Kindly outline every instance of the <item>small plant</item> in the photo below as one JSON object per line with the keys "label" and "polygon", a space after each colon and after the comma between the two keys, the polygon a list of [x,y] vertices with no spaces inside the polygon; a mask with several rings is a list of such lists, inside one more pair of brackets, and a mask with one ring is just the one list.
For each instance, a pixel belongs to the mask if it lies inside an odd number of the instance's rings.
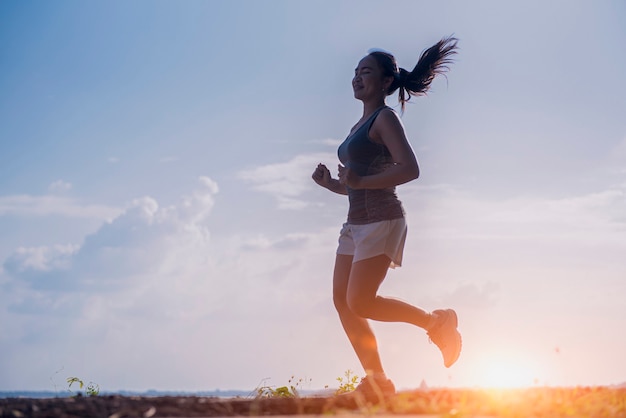
{"label": "small plant", "polygon": [[354,391],[362,379],[357,376],[349,369],[345,371],[343,378],[341,376],[336,379],[339,383],[339,386],[335,393],[337,395]]}
{"label": "small plant", "polygon": [[[296,381],[294,376],[290,376],[292,377],[288,380],[288,386],[275,387],[264,385],[260,386],[255,390],[257,398],[295,398],[300,396],[298,391],[302,388],[302,384],[307,380],[301,378]],[[310,382],[311,378],[307,381]]]}
{"label": "small plant", "polygon": [[[85,393],[89,396],[97,396],[100,392],[100,388],[98,384],[90,382],[85,386],[84,381],[76,377],[69,377],[65,380],[67,380],[68,386],[68,391],[72,392],[71,388],[74,383],[79,384],[79,388],[81,389],[85,388]],[[81,395],[81,392],[78,392],[77,395]]]}
{"label": "small plant", "polygon": [[60,367],[62,368],[58,370],[51,376],[50,375],[50,380],[54,388],[55,393],[58,393],[58,388],[56,383],[54,379],[54,377],[62,371],[64,370],[64,367]]}

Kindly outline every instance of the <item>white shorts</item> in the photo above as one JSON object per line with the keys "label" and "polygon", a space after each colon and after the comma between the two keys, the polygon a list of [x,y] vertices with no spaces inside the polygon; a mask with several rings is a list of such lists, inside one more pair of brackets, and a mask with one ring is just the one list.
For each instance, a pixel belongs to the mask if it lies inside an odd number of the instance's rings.
{"label": "white shorts", "polygon": [[374,257],[383,254],[388,256],[391,261],[390,268],[401,267],[403,253],[407,232],[407,226],[404,218],[397,218],[399,219],[387,220],[368,224],[358,225],[345,223],[342,228],[338,242],[337,254],[354,256],[352,263],[365,259]]}

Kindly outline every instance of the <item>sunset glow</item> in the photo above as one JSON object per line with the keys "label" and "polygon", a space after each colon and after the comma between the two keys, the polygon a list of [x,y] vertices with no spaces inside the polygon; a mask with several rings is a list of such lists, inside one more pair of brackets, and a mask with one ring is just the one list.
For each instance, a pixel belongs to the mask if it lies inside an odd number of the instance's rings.
{"label": "sunset glow", "polygon": [[502,389],[530,387],[538,380],[536,366],[529,360],[517,355],[501,354],[495,354],[485,359],[477,373],[477,382],[480,387],[487,388]]}

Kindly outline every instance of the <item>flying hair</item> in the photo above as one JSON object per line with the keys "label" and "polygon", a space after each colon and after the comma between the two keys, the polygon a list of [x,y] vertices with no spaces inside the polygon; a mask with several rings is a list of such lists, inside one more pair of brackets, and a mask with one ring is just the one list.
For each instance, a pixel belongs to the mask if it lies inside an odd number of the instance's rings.
{"label": "flying hair", "polygon": [[369,55],[374,57],[383,70],[383,75],[387,77],[391,75],[394,79],[387,91],[387,95],[391,95],[398,89],[399,93],[398,99],[401,105],[402,112],[404,111],[405,105],[413,96],[421,96],[426,95],[434,78],[438,75],[443,75],[445,78],[445,73],[449,71],[449,65],[453,63],[452,55],[457,54],[457,45],[458,39],[452,36],[444,38],[429,48],[422,52],[415,67],[410,72],[402,68],[398,68],[395,58],[391,53],[380,49],[370,50]]}

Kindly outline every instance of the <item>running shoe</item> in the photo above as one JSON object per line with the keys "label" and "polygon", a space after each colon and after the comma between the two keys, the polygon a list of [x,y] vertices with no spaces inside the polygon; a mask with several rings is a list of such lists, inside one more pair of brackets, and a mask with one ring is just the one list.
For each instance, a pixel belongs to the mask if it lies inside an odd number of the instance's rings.
{"label": "running shoe", "polygon": [[370,403],[381,403],[395,395],[395,387],[392,381],[388,379],[377,379],[371,376],[366,376],[361,381],[354,391],[347,394],[345,394],[356,398],[360,397]]}
{"label": "running shoe", "polygon": [[460,334],[457,329],[458,323],[457,315],[455,311],[451,309],[433,311],[433,315],[436,315],[434,324],[427,332],[431,341],[438,346],[442,353],[445,367],[449,368],[456,362],[460,354],[462,345],[462,339]]}

